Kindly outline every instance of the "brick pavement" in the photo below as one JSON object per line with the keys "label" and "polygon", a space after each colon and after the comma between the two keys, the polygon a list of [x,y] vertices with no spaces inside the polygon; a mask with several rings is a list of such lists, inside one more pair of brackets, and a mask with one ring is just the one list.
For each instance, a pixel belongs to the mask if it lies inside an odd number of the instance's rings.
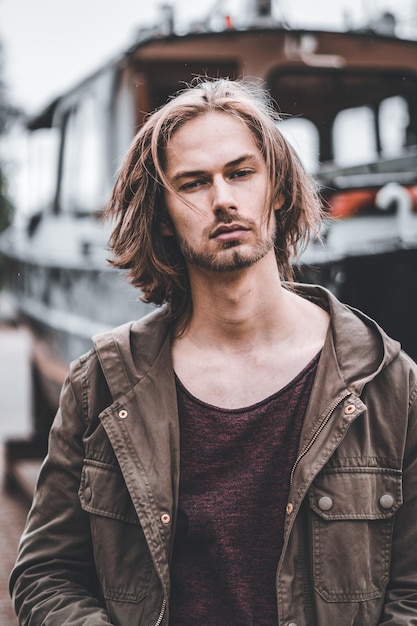
{"label": "brick pavement", "polygon": [[[17,621],[8,592],[8,581],[9,575],[14,563],[19,539],[23,529],[28,509],[28,502],[17,494],[11,495],[4,488],[2,483],[0,491],[0,552],[1,556],[0,563],[0,626],[17,626]],[[1,464],[1,474],[3,478],[2,462]]]}
{"label": "brick pavement", "polygon": [[0,297],[0,395],[1,399],[0,416],[0,569],[0,626],[17,626],[17,619],[14,613],[8,591],[8,579],[15,560],[19,539],[23,529],[29,505],[28,501],[16,494],[12,496],[4,488],[4,442],[9,438],[26,436],[30,428],[30,397],[28,360],[30,348],[29,338],[23,329],[16,329],[1,323],[1,294]]}

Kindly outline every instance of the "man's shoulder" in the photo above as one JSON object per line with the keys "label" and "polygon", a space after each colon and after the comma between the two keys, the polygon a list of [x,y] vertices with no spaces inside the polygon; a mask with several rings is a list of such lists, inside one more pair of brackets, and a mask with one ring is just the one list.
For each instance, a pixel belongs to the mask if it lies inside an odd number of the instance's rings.
{"label": "man's shoulder", "polygon": [[108,387],[113,398],[130,390],[152,367],[165,345],[170,332],[170,325],[166,312],[163,308],[159,308],[139,320],[127,322],[112,329],[98,334],[93,337],[93,347],[88,351],[70,364],[68,378],[75,395],[81,398],[87,389],[87,395],[100,395]]}
{"label": "man's shoulder", "polygon": [[108,341],[112,339],[118,342],[128,341],[131,333],[152,333],[157,332],[158,328],[169,325],[169,320],[166,307],[159,307],[152,310],[146,315],[136,320],[131,320],[103,332],[94,335],[92,340],[95,347],[100,341],[100,343]]}
{"label": "man's shoulder", "polygon": [[155,309],[142,318],[125,322],[108,330],[100,332],[92,337],[92,348],[71,362],[69,368],[69,374],[71,378],[78,377],[84,372],[90,372],[100,366],[100,362],[110,358],[112,351],[116,350],[120,357],[125,358],[134,350],[138,348],[138,343],[151,346],[153,342],[165,336],[170,329],[170,324],[165,307],[160,307]]}
{"label": "man's shoulder", "polygon": [[102,368],[105,373],[117,362],[128,374],[131,381],[135,382],[146,375],[153,366],[159,355],[169,344],[172,326],[166,307],[160,307],[142,318],[121,325],[108,332],[97,335],[93,338],[94,350]]}

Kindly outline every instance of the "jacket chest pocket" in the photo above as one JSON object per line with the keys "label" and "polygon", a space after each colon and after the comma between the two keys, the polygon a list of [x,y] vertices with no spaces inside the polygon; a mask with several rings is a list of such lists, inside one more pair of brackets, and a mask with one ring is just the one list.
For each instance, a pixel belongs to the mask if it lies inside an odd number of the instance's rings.
{"label": "jacket chest pocket", "polygon": [[83,465],[79,495],[82,508],[90,514],[90,523],[95,564],[104,597],[109,600],[138,603],[146,597],[153,569],[153,565],[144,534],[120,470],[115,466],[87,459]]}
{"label": "jacket chest pocket", "polygon": [[391,539],[395,512],[402,503],[401,471],[381,468],[338,468],[325,470],[316,479],[309,492],[309,502],[312,520],[313,562],[313,570],[315,589],[326,602],[355,602],[373,599],[381,596],[388,581],[391,551]]}

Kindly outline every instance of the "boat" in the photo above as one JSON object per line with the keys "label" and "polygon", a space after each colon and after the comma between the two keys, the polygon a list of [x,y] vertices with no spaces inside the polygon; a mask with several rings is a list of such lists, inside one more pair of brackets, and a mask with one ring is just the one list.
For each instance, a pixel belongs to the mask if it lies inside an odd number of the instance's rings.
{"label": "boat", "polygon": [[143,303],[121,274],[110,268],[107,261],[108,228],[100,219],[124,153],[147,115],[196,76],[242,78],[259,81],[272,94],[282,118],[280,128],[301,154],[304,164],[318,184],[327,216],[320,236],[307,247],[295,268],[297,279],[324,285],[342,300],[373,317],[417,359],[417,334],[415,330],[417,258],[417,40],[398,37],[387,15],[365,28],[338,31],[292,28],[272,17],[270,3],[253,1],[248,19],[236,24],[228,14],[213,28],[210,19],[177,34],[172,17],[153,29],[142,31],[131,46],[61,95],[28,121],[26,130],[33,145],[40,142],[49,146],[48,168],[39,157],[28,167],[32,181],[49,180],[33,198],[27,219],[16,219],[0,239],[0,248],[8,263],[8,290],[13,299],[19,320],[32,334],[33,433],[27,441],[10,441],[7,449],[8,473],[15,458],[42,456],[46,450],[47,435],[58,404],[59,392],[70,362],[91,347],[91,335],[147,313],[152,307]]}

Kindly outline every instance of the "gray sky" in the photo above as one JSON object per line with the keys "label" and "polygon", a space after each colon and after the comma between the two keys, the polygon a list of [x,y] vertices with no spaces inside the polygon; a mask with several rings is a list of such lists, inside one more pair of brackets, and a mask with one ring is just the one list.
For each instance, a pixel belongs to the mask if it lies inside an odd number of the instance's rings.
{"label": "gray sky", "polygon": [[[4,49],[4,74],[10,100],[30,113],[35,113],[55,97],[126,48],[133,40],[133,36],[138,27],[150,25],[157,21],[159,0],[47,0],[0,0],[0,36]],[[336,28],[342,27],[344,12],[348,11],[354,20],[359,21],[363,15],[364,2],[368,7],[382,0],[275,0],[276,15],[282,14],[295,25]],[[188,21],[204,17],[214,4],[214,0],[174,0],[178,23],[184,24]],[[224,6],[230,8],[232,14],[239,6],[239,0],[224,0]]]}

